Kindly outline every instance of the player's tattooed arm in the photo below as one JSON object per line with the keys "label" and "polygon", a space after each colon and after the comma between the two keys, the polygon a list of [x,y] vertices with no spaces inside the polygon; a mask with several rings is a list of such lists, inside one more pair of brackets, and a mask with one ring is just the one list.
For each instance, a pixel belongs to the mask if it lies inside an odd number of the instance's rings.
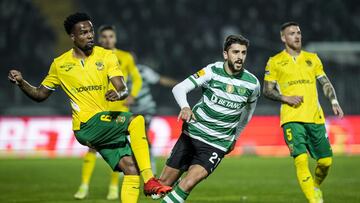
{"label": "player's tattooed arm", "polygon": [[108,101],[112,101],[123,100],[128,97],[129,93],[128,89],[126,85],[122,76],[115,76],[117,77],[112,77],[110,80],[113,85],[115,88],[115,90],[108,90],[105,95],[105,96]]}
{"label": "player's tattooed arm", "polygon": [[337,98],[336,95],[335,90],[331,83],[326,75],[319,77],[318,80],[322,86],[324,94],[329,100],[329,101],[333,101],[338,99]]}
{"label": "player's tattooed arm", "polygon": [[275,82],[265,81],[264,80],[263,92],[264,96],[265,96],[270,99],[276,101],[282,101],[282,96],[278,90],[276,88],[276,84]]}
{"label": "player's tattooed arm", "polygon": [[8,79],[13,83],[19,86],[20,89],[30,98],[35,101],[40,102],[46,100],[51,94],[52,92],[53,91],[41,85],[39,87],[35,87],[30,84],[25,80],[24,80],[20,71],[14,70],[10,70],[9,72]]}
{"label": "player's tattooed arm", "polygon": [[277,88],[276,87],[276,82],[264,81],[263,94],[268,98],[275,101],[279,101],[287,104],[294,107],[298,107],[303,101],[303,97],[301,96],[296,95],[292,96],[287,96],[281,95]]}
{"label": "player's tattooed arm", "polygon": [[336,93],[334,88],[330,81],[326,75],[319,77],[318,80],[322,86],[324,94],[329,100],[331,103],[334,114],[338,116],[340,118],[342,118],[344,115],[342,108],[341,108],[337,99]]}

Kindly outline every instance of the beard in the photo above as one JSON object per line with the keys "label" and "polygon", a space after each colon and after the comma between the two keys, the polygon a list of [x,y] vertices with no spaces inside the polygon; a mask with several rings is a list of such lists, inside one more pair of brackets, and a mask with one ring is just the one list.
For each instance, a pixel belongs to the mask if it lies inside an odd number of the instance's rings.
{"label": "beard", "polygon": [[83,47],[79,47],[83,52],[87,52],[92,50],[94,46],[94,44],[87,44]]}
{"label": "beard", "polygon": [[297,43],[294,42],[294,43],[288,45],[291,49],[299,51],[299,49],[300,51],[302,47],[302,43],[301,42]]}
{"label": "beard", "polygon": [[[243,66],[243,61],[241,60],[235,61],[235,62],[228,60],[228,65],[229,69],[233,72],[240,72],[238,71],[242,70]],[[236,66],[240,63],[241,63],[241,66],[239,67]]]}

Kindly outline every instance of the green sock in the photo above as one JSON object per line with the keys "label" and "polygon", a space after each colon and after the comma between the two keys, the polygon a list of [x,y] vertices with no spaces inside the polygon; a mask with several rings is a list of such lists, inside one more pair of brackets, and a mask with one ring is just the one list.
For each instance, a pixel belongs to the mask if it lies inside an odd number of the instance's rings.
{"label": "green sock", "polygon": [[178,185],[175,188],[162,199],[161,203],[184,203],[189,194],[189,193],[184,192]]}

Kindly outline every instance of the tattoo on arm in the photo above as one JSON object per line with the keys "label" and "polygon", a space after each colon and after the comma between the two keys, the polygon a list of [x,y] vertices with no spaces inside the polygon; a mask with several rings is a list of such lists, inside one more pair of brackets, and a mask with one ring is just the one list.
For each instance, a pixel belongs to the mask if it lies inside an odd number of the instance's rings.
{"label": "tattoo on arm", "polygon": [[323,76],[317,79],[319,80],[319,81],[322,86],[324,94],[330,101],[334,100],[338,100],[337,99],[336,95],[335,90],[331,83],[326,75]]}
{"label": "tattoo on arm", "polygon": [[264,81],[263,94],[268,98],[275,101],[282,101],[282,96],[279,91],[278,91],[276,87],[276,83],[267,81]]}
{"label": "tattoo on arm", "polygon": [[39,102],[43,101],[49,97],[52,92],[52,91],[48,89],[41,85],[39,87],[35,87],[29,84],[27,81],[23,80],[19,85],[20,89],[30,98],[35,101]]}

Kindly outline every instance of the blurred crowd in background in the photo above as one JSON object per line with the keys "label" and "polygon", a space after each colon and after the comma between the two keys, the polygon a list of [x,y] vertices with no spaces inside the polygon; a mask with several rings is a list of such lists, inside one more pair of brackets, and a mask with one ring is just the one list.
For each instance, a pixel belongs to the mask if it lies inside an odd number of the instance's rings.
{"label": "blurred crowd in background", "polygon": [[[15,67],[22,71],[25,79],[34,84],[39,84],[46,74],[53,58],[71,48],[71,42],[63,28],[63,21],[67,15],[77,11],[87,12],[92,18],[96,29],[103,24],[112,24],[116,26],[118,37],[118,48],[130,51],[136,55],[137,63],[146,64],[159,73],[181,80],[208,64],[222,59],[222,44],[225,37],[230,34],[242,34],[251,41],[245,67],[255,74],[262,83],[266,63],[269,57],[281,51],[283,47],[279,35],[279,30],[282,23],[288,21],[295,21],[300,24],[303,36],[303,46],[317,52],[323,61],[324,68],[335,87],[340,102],[346,114],[360,114],[359,68],[360,58],[359,38],[360,28],[360,3],[355,0],[318,0],[289,1],[277,0],[229,0],[225,1],[209,0],[156,0],[152,1],[146,0],[79,0],[75,1],[67,0],[0,0],[0,59],[1,63],[0,96],[0,115],[70,115],[70,107],[64,100],[65,94],[59,89],[49,100],[38,106],[7,81],[7,73],[10,68]],[[178,111],[170,89],[154,85],[152,92],[157,102],[159,115],[175,115]],[[262,115],[276,115],[279,110],[279,104],[261,98],[255,114]],[[330,105],[323,96],[320,100],[327,114],[331,115]],[[326,49],[318,49],[310,43],[324,43]],[[199,98],[195,93],[188,97],[192,104]]]}

